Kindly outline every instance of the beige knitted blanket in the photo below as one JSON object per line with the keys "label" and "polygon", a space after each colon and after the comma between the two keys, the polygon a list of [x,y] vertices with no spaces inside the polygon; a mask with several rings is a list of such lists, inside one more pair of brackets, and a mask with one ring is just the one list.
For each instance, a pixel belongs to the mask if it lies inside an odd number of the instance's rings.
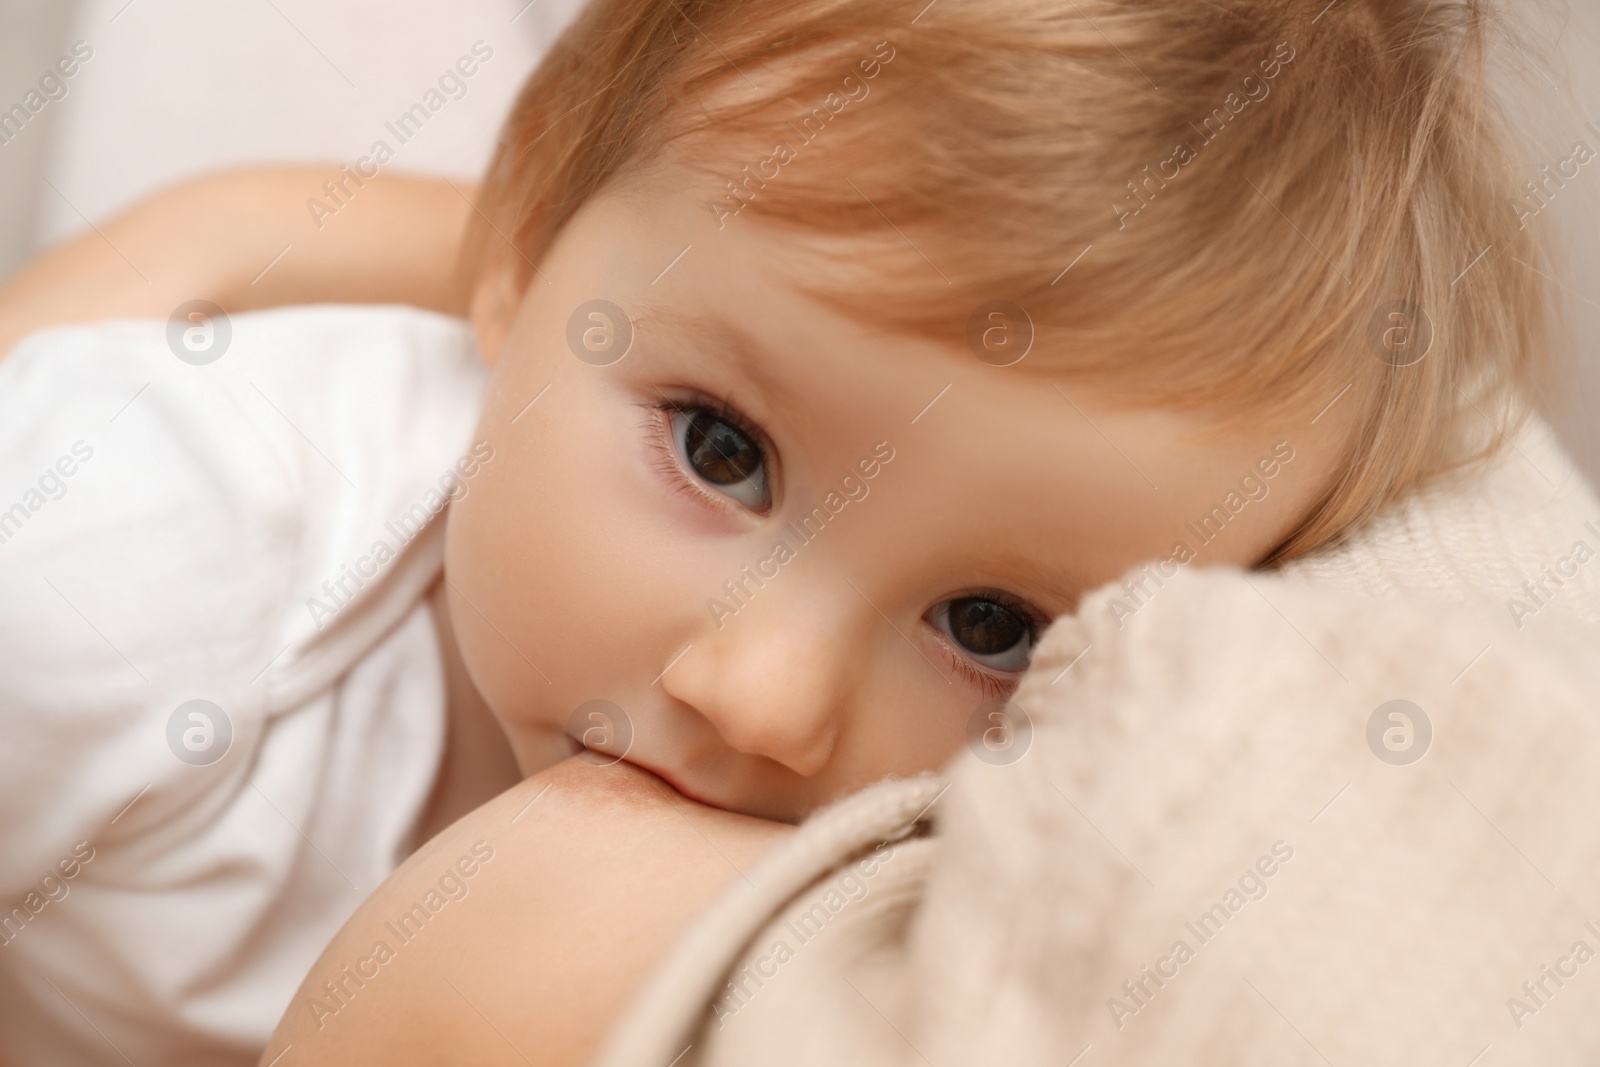
{"label": "beige knitted blanket", "polygon": [[935,778],[884,783],[822,812],[702,918],[647,986],[598,1061],[604,1067],[720,1065],[1188,1065],[1597,1065],[1600,1051],[1600,505],[1542,425],[1532,426],[1487,470],[1393,506],[1347,544],[1271,574],[1194,569],[1167,578],[1143,569],[1093,594],[1049,631],[1005,721]]}

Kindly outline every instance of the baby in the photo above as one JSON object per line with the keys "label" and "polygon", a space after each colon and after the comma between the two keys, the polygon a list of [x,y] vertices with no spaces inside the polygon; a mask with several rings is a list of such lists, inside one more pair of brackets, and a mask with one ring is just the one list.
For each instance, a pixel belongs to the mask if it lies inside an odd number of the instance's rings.
{"label": "baby", "polygon": [[[1482,27],[1466,5],[1360,4],[1132,5],[1043,5],[946,4],[919,15],[901,3],[710,6],[698,13],[641,2],[594,5],[527,85],[504,132],[468,248],[476,337],[494,369],[477,433],[498,456],[449,516],[446,571],[461,656],[528,773],[570,736],[651,770],[698,801],[787,821],[882,776],[935,768],[958,749],[975,714],[1012,690],[1038,632],[1080,595],[1142,562],[1248,566],[1312,552],[1430,474],[1460,460],[1485,411],[1510,398],[1537,354],[1526,232],[1505,212],[1492,128],[1468,116],[1476,92],[1459,60]],[[598,698],[616,705],[629,728],[586,735],[573,711]],[[1111,42],[1161,18],[1137,57]],[[1488,244],[1502,251],[1451,287],[1463,266]]]}
{"label": "baby", "polygon": [[1470,67],[1486,33],[1480,4],[1372,0],[1192,3],[833,0],[685,4],[598,0],[531,78],[508,120],[465,244],[471,324],[401,307],[302,308],[230,317],[198,302],[163,322],[132,321],[35,333],[0,364],[0,629],[8,729],[0,855],[7,909],[83,844],[70,899],[12,910],[0,953],[7,1055],[175,1062],[249,1061],[330,932],[432,827],[441,790],[535,773],[567,755],[637,764],[699,803],[788,823],[879,778],[933,770],[998,727],[1038,634],[1089,590],[1124,576],[1132,614],[1181,566],[1271,565],[1332,543],[1390,501],[1485,450],[1484,418],[1516,411],[1542,352],[1534,227],[1520,228],[1496,124],[1485,117]]}

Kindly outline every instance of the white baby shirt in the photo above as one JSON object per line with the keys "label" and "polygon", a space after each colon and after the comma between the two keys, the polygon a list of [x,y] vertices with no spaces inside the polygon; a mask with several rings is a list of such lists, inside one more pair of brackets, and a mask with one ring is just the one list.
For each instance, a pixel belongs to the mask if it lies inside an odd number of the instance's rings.
{"label": "white baby shirt", "polygon": [[405,307],[317,306],[216,318],[200,310],[166,321],[123,321],[37,332],[0,361],[0,1062],[19,1064],[252,1064],[306,971],[355,906],[403,859],[442,758],[446,698],[434,620],[424,594],[440,573],[445,499],[468,493],[493,450],[471,440],[487,375],[462,321]]}

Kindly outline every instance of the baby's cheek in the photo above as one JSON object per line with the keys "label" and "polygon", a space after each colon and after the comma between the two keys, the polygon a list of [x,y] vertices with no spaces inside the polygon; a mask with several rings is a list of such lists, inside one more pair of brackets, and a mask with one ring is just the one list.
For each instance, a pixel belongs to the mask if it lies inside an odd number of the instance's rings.
{"label": "baby's cheek", "polygon": [[569,719],[579,707],[595,699],[622,701],[660,670],[643,661],[651,636],[649,600],[661,582],[651,560],[639,558],[626,514],[627,507],[599,457],[575,455],[559,441],[585,438],[581,427],[569,426],[560,434],[555,411],[539,426],[521,425],[495,442],[495,459],[483,468],[470,493],[450,509],[445,572],[452,585],[462,657],[473,679],[510,738],[524,768],[566,756]]}
{"label": "baby's cheek", "polygon": [[546,667],[535,648],[542,642],[529,621],[526,605],[539,599],[525,595],[530,579],[530,562],[509,538],[493,470],[484,469],[466,497],[452,504],[447,514],[445,573],[457,649],[476,688],[510,735],[525,728],[536,705],[529,697],[550,685],[538,671]]}

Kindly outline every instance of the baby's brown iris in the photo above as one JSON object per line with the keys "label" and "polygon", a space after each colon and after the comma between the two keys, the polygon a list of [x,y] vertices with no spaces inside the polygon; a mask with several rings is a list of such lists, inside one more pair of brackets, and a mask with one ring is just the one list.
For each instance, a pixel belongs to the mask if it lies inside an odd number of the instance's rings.
{"label": "baby's brown iris", "polygon": [[1028,635],[1028,623],[1008,607],[988,598],[958,598],[950,602],[948,617],[951,635],[967,650],[978,655],[995,655],[1011,650]]}
{"label": "baby's brown iris", "polygon": [[763,459],[760,449],[747,435],[711,413],[701,411],[693,415],[686,429],[684,447],[688,461],[697,475],[716,485],[731,485],[750,480],[760,470]]}

